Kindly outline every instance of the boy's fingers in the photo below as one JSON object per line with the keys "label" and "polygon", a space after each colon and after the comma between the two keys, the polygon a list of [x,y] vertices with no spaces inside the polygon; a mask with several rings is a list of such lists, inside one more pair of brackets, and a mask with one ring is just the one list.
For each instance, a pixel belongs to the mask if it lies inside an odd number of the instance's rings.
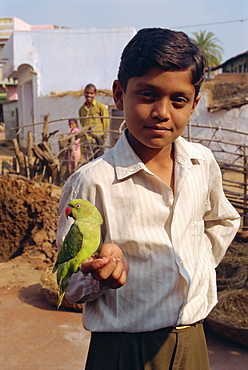
{"label": "boy's fingers", "polygon": [[100,280],[105,280],[109,278],[109,277],[113,272],[116,267],[116,260],[115,258],[111,258],[106,265],[100,267],[93,273],[92,274],[95,279]]}
{"label": "boy's fingers", "polygon": [[91,273],[94,279],[98,280],[102,286],[106,286],[113,289],[116,289],[122,286],[126,283],[128,270],[128,263],[126,267],[125,264],[126,260],[123,261],[119,258],[102,256],[101,258],[88,260],[81,264],[81,268],[82,273],[86,275],[89,273]]}
{"label": "boy's fingers", "polygon": [[103,284],[108,286],[113,289],[115,289],[119,288],[125,284],[126,282],[127,275],[125,270],[123,270],[123,267],[121,263],[120,266],[117,266],[114,272],[108,280],[107,278],[107,285],[104,281]]}
{"label": "boy's fingers", "polygon": [[98,270],[95,274],[97,274],[97,278],[102,286],[107,286],[110,288],[115,289],[120,287],[125,284],[127,275],[125,270],[123,270],[123,263],[118,259],[112,259],[107,266]]}
{"label": "boy's fingers", "polygon": [[104,257],[104,256],[108,257],[117,258],[121,258],[122,256],[122,252],[119,247],[115,244],[111,243],[106,243],[102,245],[100,253],[100,257]]}
{"label": "boy's fingers", "polygon": [[105,257],[97,259],[93,259],[89,261],[85,261],[85,262],[81,264],[81,271],[85,274],[92,273],[102,267],[105,266],[108,261],[109,260]]}

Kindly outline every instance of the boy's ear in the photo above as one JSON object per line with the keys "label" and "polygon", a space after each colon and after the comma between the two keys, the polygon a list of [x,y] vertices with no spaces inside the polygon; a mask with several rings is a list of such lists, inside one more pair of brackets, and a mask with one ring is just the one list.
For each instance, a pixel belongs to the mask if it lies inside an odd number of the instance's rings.
{"label": "boy's ear", "polygon": [[196,97],[192,107],[191,114],[192,115],[201,98],[201,95],[199,94],[198,93],[197,97]]}
{"label": "boy's ear", "polygon": [[194,109],[195,109],[199,102],[201,98],[201,96],[202,95],[198,94],[195,100]]}
{"label": "boy's ear", "polygon": [[120,83],[118,80],[114,80],[112,89],[113,91],[113,98],[115,102],[116,108],[121,111],[123,110],[123,95],[124,93]]}

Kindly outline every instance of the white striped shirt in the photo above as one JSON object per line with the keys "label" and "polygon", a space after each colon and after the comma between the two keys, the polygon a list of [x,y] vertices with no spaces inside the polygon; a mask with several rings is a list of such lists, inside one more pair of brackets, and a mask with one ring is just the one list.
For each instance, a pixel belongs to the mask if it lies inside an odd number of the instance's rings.
{"label": "white striped shirt", "polygon": [[217,302],[215,268],[223,257],[239,226],[239,215],[225,197],[222,188],[221,173],[211,151],[202,145],[188,142],[180,137],[174,142],[175,154],[175,190],[173,195],[171,188],[154,175],[137,156],[129,144],[124,133],[114,148],[101,157],[82,167],[68,179],[64,186],[60,204],[60,218],[57,235],[57,243],[59,247],[71,224],[66,220],[64,210],[70,200],[80,198],[87,199],[96,205],[103,216],[104,222],[102,229],[102,242],[110,242],[119,245],[128,261],[130,268],[126,284],[118,289],[103,289],[99,291],[99,284],[90,274],[86,277],[80,272],[73,275],[67,290],[67,300],[83,302],[87,301],[83,315],[84,327],[91,331],[114,331],[135,332],[150,331],[165,327],[190,324],[205,318]]}

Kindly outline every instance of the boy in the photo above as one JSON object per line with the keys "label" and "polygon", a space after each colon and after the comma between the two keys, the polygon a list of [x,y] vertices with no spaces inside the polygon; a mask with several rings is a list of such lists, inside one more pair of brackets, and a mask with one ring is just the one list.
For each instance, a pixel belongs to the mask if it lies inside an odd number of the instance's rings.
{"label": "boy", "polygon": [[84,198],[94,203],[103,215],[102,241],[99,257],[83,264],[82,269],[71,278],[67,293],[68,300],[86,303],[83,317],[84,327],[92,332],[86,369],[130,370],[149,369],[175,369],[202,370],[209,369],[208,356],[202,322],[217,302],[215,268],[223,257],[239,226],[239,215],[224,196],[219,168],[210,150],[199,144],[188,143],[180,136],[184,131],[185,127],[199,100],[199,91],[204,72],[204,59],[202,51],[184,33],[155,28],[140,30],[123,51],[117,80],[113,83],[113,95],[117,108],[124,111],[127,128],[114,148],[101,157],[78,170],[65,184],[60,204],[61,215],[58,230],[59,246],[69,227],[64,216],[64,208],[71,199]]}
{"label": "boy", "polygon": [[[93,131],[87,133],[86,137],[88,144],[84,146],[84,153],[85,159],[89,161],[102,155],[104,152],[103,148],[110,122],[108,109],[105,105],[95,100],[97,92],[96,86],[90,83],[85,88],[84,93],[85,101],[83,105],[79,108],[79,117],[81,117],[80,121],[82,128],[93,125],[96,125]],[[80,142],[84,142],[83,138]]]}

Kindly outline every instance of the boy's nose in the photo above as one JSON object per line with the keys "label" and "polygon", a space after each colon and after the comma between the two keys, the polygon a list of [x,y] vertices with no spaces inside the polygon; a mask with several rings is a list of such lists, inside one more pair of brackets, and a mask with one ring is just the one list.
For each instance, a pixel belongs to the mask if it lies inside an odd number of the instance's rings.
{"label": "boy's nose", "polygon": [[152,111],[152,118],[157,118],[162,121],[163,120],[168,120],[170,117],[170,101],[166,99],[162,99],[164,100],[156,101],[158,102],[154,103]]}

